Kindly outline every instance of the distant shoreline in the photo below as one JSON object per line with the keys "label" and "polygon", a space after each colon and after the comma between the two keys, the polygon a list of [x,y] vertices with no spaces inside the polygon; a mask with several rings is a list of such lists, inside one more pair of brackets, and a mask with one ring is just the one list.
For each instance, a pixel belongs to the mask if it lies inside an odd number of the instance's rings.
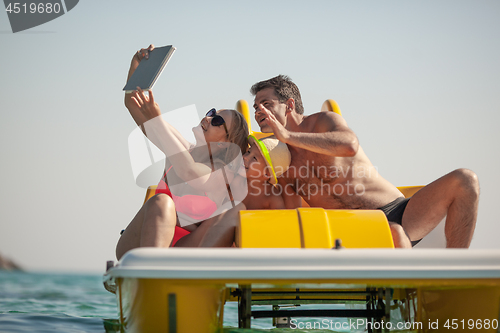
{"label": "distant shoreline", "polygon": [[6,258],[0,254],[0,272],[1,270],[14,271],[22,271],[23,269],[17,264],[11,260],[7,258]]}

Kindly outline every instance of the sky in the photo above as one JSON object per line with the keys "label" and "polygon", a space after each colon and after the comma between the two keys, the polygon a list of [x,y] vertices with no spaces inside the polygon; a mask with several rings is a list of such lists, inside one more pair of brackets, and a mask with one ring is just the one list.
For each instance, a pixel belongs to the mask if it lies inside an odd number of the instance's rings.
{"label": "sky", "polygon": [[212,108],[234,108],[239,98],[254,102],[248,89],[256,82],[282,74],[289,75],[300,88],[306,115],[318,112],[325,99],[336,99],[349,126],[357,134],[360,144],[381,175],[396,186],[424,185],[458,168],[469,168],[478,175],[481,187],[478,220],[471,248],[499,249],[500,226],[496,211],[500,183],[498,154],[500,109],[500,2],[496,0],[350,1],[176,1],[86,0],[55,20],[22,32],[12,33],[6,12],[0,13],[0,252],[30,271],[104,272],[106,260],[115,260],[115,248],[120,230],[125,228],[142,204],[146,190],[135,184],[128,152],[128,136],[136,127],[123,103],[123,88],[132,56],[138,49],[150,45],[174,45],[177,49],[154,88],[155,98],[164,112],[195,104],[200,115]]}

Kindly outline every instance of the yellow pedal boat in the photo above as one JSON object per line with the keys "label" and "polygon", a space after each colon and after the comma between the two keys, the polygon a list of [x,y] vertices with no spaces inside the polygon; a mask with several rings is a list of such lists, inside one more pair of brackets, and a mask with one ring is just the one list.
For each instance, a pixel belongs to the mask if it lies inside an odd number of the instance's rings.
{"label": "yellow pedal boat", "polygon": [[[432,249],[394,250],[391,235],[384,213],[376,210],[326,210],[319,208],[301,208],[294,210],[241,211],[237,232],[240,248],[168,248],[140,248],[129,251],[117,264],[109,264],[103,280],[106,289],[116,294],[121,324],[126,332],[212,333],[222,331],[224,303],[238,302],[238,323],[240,328],[250,328],[252,318],[273,317],[277,325],[292,327],[293,318],[313,317],[318,318],[342,317],[350,319],[355,328],[372,332],[402,330],[418,332],[499,332],[500,306],[500,250]],[[299,309],[303,304],[348,304],[343,308]],[[333,100],[327,100],[322,109],[341,113]],[[399,190],[408,198],[421,187],[406,187]],[[244,100],[236,105],[249,121],[248,106]],[[251,305],[267,305],[269,310],[257,310]],[[155,187],[149,187],[146,200],[152,195]],[[402,319],[397,323],[390,319],[396,314]]]}

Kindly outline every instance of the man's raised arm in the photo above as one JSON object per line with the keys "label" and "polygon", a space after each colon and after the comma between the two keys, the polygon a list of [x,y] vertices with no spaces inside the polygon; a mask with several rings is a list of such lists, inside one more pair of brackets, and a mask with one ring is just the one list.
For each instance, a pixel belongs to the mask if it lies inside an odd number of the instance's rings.
{"label": "man's raised arm", "polygon": [[331,156],[346,157],[351,157],[357,154],[359,146],[358,140],[356,135],[347,125],[344,119],[340,116],[332,112],[321,112],[308,116],[308,122],[311,122],[311,128],[310,132],[306,132],[292,131],[285,128],[276,118],[273,114],[263,107],[261,107],[261,111],[266,115],[267,121],[276,137],[281,141],[295,147]]}

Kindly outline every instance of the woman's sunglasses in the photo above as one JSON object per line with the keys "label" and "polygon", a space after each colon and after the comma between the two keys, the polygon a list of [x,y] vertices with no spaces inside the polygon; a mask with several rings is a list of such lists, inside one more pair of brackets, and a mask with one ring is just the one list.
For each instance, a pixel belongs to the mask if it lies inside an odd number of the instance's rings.
{"label": "woman's sunglasses", "polygon": [[221,116],[216,114],[216,110],[217,109],[213,108],[206,113],[206,117],[212,117],[211,124],[213,126],[218,126],[216,127],[223,125],[227,135],[228,135],[228,132],[226,124],[224,118]]}

